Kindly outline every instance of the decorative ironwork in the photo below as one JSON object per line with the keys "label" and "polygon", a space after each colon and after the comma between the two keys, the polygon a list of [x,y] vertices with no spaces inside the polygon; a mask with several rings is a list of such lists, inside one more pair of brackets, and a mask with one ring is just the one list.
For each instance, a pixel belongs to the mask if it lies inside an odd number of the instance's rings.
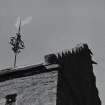
{"label": "decorative ironwork", "polygon": [[24,42],[22,41],[21,36],[21,21],[20,19],[19,30],[18,28],[18,33],[16,33],[16,36],[12,37],[10,37],[10,43],[12,48],[12,52],[13,51],[15,55],[14,64],[14,69],[16,66],[16,60],[17,56],[21,51],[21,50],[25,48]]}

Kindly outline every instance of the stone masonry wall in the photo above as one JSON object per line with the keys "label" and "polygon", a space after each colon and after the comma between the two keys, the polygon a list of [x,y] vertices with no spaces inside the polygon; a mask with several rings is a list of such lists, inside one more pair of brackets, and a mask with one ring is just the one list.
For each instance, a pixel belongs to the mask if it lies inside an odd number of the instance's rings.
{"label": "stone masonry wall", "polygon": [[17,94],[16,101],[16,105],[56,105],[56,101],[57,83],[58,74],[57,71],[53,71],[51,72],[43,73],[35,75],[24,77],[14,79],[2,82],[0,82],[0,105],[5,105],[5,96],[8,95],[13,94]]}

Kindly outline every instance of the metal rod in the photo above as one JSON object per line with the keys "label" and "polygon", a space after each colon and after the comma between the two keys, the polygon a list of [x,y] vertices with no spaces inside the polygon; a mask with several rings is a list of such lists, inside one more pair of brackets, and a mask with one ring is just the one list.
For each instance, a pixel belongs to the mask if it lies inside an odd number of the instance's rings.
{"label": "metal rod", "polygon": [[16,66],[16,64],[17,54],[15,53],[14,65],[14,69]]}

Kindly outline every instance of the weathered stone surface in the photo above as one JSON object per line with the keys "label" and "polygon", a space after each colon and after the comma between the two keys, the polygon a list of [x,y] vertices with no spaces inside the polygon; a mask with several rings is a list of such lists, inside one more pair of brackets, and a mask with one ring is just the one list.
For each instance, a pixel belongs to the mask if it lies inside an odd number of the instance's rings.
{"label": "weathered stone surface", "polygon": [[56,89],[57,85],[57,81],[58,75],[57,71],[51,71],[53,72],[43,73],[39,74],[25,77],[18,78],[2,82],[0,82],[0,105],[6,105],[4,104],[5,102],[5,96],[11,94],[17,94],[16,101],[16,105],[56,105],[56,94],[57,90]]}

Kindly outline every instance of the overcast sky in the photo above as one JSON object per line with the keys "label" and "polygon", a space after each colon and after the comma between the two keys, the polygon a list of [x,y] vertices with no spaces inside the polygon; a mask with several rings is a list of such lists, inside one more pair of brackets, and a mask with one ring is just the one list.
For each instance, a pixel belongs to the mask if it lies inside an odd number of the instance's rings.
{"label": "overcast sky", "polygon": [[17,31],[16,27],[14,25],[18,16],[19,16],[23,19],[29,16],[32,16],[32,20],[29,24],[25,25],[22,27],[23,39],[25,43],[26,48],[23,51],[19,56],[17,60],[17,65],[25,65],[38,64],[43,62],[43,56],[51,52],[56,52],[60,51],[64,49],[69,49],[73,47],[77,44],[81,42],[83,42],[88,43],[89,47],[93,50],[94,55],[93,59],[97,61],[98,63],[99,64],[94,66],[94,71],[97,77],[97,85],[99,89],[101,99],[103,103],[103,105],[105,104],[105,98],[104,100],[105,94],[105,62],[105,0],[0,0],[0,60],[0,68],[4,68],[13,65],[13,61],[14,57],[12,52],[10,49],[9,41],[9,37],[14,35]]}

